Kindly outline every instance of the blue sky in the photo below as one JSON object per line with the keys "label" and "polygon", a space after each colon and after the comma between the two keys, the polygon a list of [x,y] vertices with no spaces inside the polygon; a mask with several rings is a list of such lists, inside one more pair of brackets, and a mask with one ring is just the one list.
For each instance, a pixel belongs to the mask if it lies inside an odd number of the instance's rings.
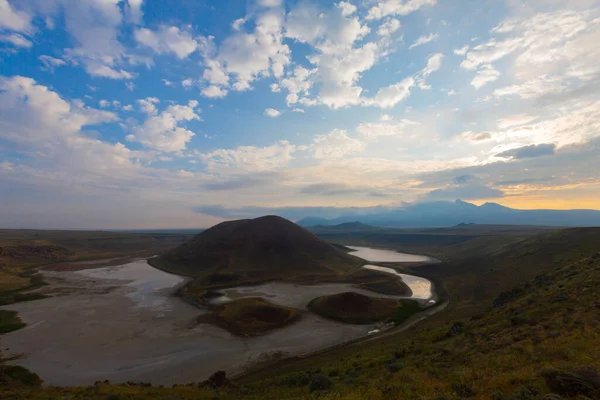
{"label": "blue sky", "polygon": [[316,1],[252,0],[243,1],[159,0],[0,0],[0,220],[5,227],[74,228],[158,228],[207,226],[248,209],[285,214],[285,210],[313,212],[335,216],[351,208],[366,211],[423,201],[460,199],[480,204],[490,200],[517,208],[600,208],[600,100],[597,92],[600,87],[600,8],[597,0],[493,0],[384,0]]}

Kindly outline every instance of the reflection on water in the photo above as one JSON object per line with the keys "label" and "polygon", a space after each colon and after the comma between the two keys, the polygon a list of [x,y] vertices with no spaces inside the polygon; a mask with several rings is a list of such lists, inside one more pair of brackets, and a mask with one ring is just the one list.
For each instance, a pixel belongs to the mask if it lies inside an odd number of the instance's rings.
{"label": "reflection on water", "polygon": [[351,254],[368,261],[375,262],[426,262],[433,261],[433,259],[426,256],[401,253],[391,250],[384,250],[365,247],[353,246],[345,246],[353,250]]}
{"label": "reflection on water", "polygon": [[364,268],[388,273],[396,275],[400,277],[406,285],[408,285],[412,291],[412,298],[421,299],[429,299],[432,297],[431,286],[431,282],[427,279],[411,275],[403,274],[396,272],[394,269],[372,265],[365,265]]}
{"label": "reflection on water", "polygon": [[124,265],[77,271],[76,273],[92,278],[129,281],[125,286],[136,289],[126,295],[134,300],[138,306],[155,309],[159,308],[164,309],[170,309],[172,305],[171,299],[159,293],[164,290],[173,288],[186,280],[186,278],[168,273],[154,268],[148,265],[146,260],[139,260]]}

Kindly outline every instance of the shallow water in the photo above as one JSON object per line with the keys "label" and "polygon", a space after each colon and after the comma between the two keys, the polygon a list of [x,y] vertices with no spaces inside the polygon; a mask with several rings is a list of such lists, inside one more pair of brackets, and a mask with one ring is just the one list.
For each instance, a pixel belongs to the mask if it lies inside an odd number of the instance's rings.
{"label": "shallow water", "polygon": [[87,277],[96,279],[128,281],[124,286],[134,289],[126,295],[134,300],[138,306],[155,309],[167,310],[173,308],[173,302],[161,292],[165,290],[171,290],[190,279],[177,275],[167,273],[149,266],[146,260],[140,260],[119,266],[109,267],[76,271],[75,273]]}
{"label": "shallow water", "polygon": [[365,247],[353,246],[345,246],[353,250],[350,254],[372,262],[428,262],[435,260],[426,256],[401,253],[391,250],[377,249]]}
{"label": "shallow water", "polygon": [[[143,381],[166,385],[201,381],[217,370],[225,370],[229,374],[238,373],[254,363],[277,354],[291,356],[326,348],[375,333],[379,325],[350,325],[324,319],[308,312],[297,323],[256,338],[239,338],[218,327],[207,324],[194,324],[195,319],[206,311],[194,307],[169,294],[187,279],[152,268],[144,261],[136,261],[125,265],[77,271],[42,272],[50,284],[44,289],[55,290],[56,295],[50,298],[0,307],[17,311],[27,326],[22,329],[2,336],[3,356],[26,355],[12,364],[21,365],[39,374],[47,385],[89,385],[98,380],[108,379],[112,382]],[[224,291],[227,297],[220,300],[244,297],[262,297],[272,302],[302,309],[315,297],[349,291],[385,297],[347,284],[299,285],[275,282],[257,286],[232,288]],[[415,297],[425,298],[425,288],[422,292],[415,286],[424,284],[406,275],[400,275],[413,290]]]}

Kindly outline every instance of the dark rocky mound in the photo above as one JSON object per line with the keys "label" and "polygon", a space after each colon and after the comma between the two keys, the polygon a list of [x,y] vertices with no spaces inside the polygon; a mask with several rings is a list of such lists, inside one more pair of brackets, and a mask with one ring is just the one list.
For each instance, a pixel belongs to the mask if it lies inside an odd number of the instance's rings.
{"label": "dark rocky mound", "polygon": [[280,328],[301,319],[301,314],[298,310],[273,304],[259,298],[243,298],[227,303],[218,306],[213,309],[211,314],[206,314],[199,317],[197,321],[201,323],[211,323],[219,326],[227,330],[236,335],[245,337],[259,335],[274,329]]}
{"label": "dark rocky mound", "polygon": [[391,299],[372,297],[353,292],[347,292],[338,294],[320,297],[313,300],[308,304],[308,308],[317,314],[327,318],[354,324],[367,324],[385,320],[391,318],[402,305],[398,300]]}
{"label": "dark rocky mound", "polygon": [[365,262],[318,238],[303,228],[283,218],[275,216],[266,216],[257,219],[232,221],[219,224],[201,233],[186,243],[151,261],[155,266],[186,275],[201,278],[203,285],[216,286],[232,285],[253,280],[310,278],[315,279],[337,277],[358,269]]}

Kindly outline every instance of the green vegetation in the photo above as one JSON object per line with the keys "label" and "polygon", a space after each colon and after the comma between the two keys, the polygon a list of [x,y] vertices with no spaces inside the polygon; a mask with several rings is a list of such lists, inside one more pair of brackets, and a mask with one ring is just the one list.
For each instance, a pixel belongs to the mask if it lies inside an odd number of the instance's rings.
{"label": "green vegetation", "polygon": [[17,330],[25,326],[25,325],[18,316],[17,313],[18,312],[5,310],[0,310],[0,335]]}
{"label": "green vegetation", "polygon": [[260,298],[243,298],[227,303],[215,307],[210,314],[200,316],[197,321],[200,323],[213,323],[227,330],[236,335],[245,337],[263,334],[271,330],[279,328],[295,322],[301,318],[301,312],[295,309],[272,304]]}
{"label": "green vegetation", "polygon": [[399,300],[371,297],[353,292],[347,292],[333,295],[319,297],[313,300],[308,304],[308,308],[313,312],[326,318],[332,319],[351,324],[369,324],[377,322],[389,320],[398,321],[405,316],[407,318],[420,310],[418,302],[410,300]]}
{"label": "green vegetation", "polygon": [[292,222],[276,216],[268,216],[250,220],[231,221],[219,224],[203,232],[184,244],[169,251],[160,257],[149,260],[153,266],[171,272],[194,277],[195,281],[180,293],[186,298],[196,302],[207,290],[235,286],[253,284],[274,280],[308,283],[340,280],[349,274],[360,269],[364,261],[320,239]]}

